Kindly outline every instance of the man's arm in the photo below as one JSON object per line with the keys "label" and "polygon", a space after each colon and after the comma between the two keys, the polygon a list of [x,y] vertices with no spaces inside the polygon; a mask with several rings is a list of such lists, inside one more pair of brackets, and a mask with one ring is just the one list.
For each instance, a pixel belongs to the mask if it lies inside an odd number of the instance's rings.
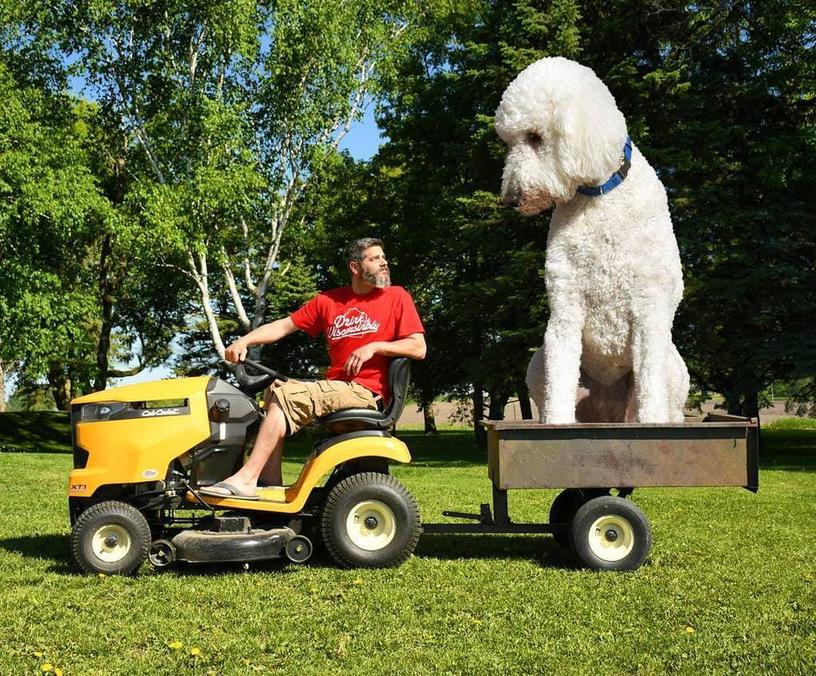
{"label": "man's arm", "polygon": [[299,329],[292,320],[290,316],[283,318],[258,327],[246,335],[239,338],[228,347],[225,352],[225,360],[233,363],[242,362],[246,357],[248,348],[252,346],[273,343],[289,335]]}
{"label": "man's arm", "polygon": [[407,357],[418,360],[424,359],[427,352],[424,333],[414,333],[405,338],[394,341],[376,341],[357,348],[349,356],[344,366],[345,372],[350,375],[357,375],[360,371],[363,364],[377,354],[388,357]]}

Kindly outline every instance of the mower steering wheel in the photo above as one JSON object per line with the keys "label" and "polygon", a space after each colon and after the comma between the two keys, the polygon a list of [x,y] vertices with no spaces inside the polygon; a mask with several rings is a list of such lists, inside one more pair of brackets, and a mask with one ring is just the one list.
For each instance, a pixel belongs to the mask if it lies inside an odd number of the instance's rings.
{"label": "mower steering wheel", "polygon": [[[262,364],[246,358],[244,362],[236,364],[235,371],[238,382],[239,389],[248,394],[254,394],[262,390],[275,380],[284,381],[288,380],[287,376],[272,369]],[[247,370],[247,366],[257,371],[261,371],[264,375],[250,375]]]}

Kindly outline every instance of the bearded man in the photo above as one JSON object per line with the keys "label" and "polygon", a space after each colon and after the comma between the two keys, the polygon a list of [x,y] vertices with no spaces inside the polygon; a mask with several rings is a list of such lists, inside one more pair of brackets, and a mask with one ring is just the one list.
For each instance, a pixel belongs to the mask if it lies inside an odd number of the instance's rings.
{"label": "bearded man", "polygon": [[289,316],[264,325],[237,340],[226,350],[225,359],[233,363],[243,362],[251,346],[274,343],[297,330],[302,330],[314,337],[322,332],[326,335],[330,361],[325,380],[303,382],[292,380],[274,383],[266,392],[266,413],[247,462],[237,473],[210,487],[200,489],[201,494],[257,500],[258,480],[273,486],[282,485],[281,465],[285,435],[293,434],[314,420],[344,408],[366,408],[383,411],[390,397],[388,386],[389,360],[397,356],[423,360],[426,353],[424,329],[410,294],[404,288],[391,285],[389,268],[380,239],[364,238],[351,242],[346,250],[352,285],[322,292]]}

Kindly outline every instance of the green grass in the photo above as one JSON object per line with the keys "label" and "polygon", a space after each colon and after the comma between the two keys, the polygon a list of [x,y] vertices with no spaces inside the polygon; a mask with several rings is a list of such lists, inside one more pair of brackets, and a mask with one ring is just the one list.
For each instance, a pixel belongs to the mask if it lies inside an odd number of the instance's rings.
{"label": "green grass", "polygon": [[[179,568],[158,574],[145,565],[139,578],[125,579],[78,575],[68,559],[68,522],[65,493],[71,456],[46,452],[0,453],[0,487],[4,517],[0,523],[0,565],[4,575],[0,603],[0,673],[39,673],[46,662],[68,674],[197,673],[495,673],[751,673],[810,674],[816,666],[816,572],[813,565],[816,431],[772,430],[763,433],[759,494],[739,489],[642,489],[632,496],[651,519],[655,543],[647,563],[633,574],[595,573],[576,569],[549,536],[423,536],[415,556],[398,570],[342,571],[322,557],[302,567],[271,563],[244,568],[236,565]],[[411,431],[403,434],[416,460],[393,471],[415,493],[426,520],[437,521],[443,509],[473,511],[490,496],[483,455],[473,448],[471,432],[444,431],[435,439]],[[555,491],[519,491],[510,493],[511,514],[518,520],[544,520]],[[288,449],[287,476],[296,473],[308,443],[304,438]]]}
{"label": "green grass", "polygon": [[816,430],[816,418],[802,417],[788,417],[784,418],[780,418],[771,422],[767,426],[768,429],[781,430],[798,430],[802,429],[809,430]]}

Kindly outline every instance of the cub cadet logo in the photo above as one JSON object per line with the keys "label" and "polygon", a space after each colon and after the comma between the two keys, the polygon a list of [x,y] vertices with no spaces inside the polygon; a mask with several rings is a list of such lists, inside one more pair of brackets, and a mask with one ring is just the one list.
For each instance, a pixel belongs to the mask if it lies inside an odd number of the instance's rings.
{"label": "cub cadet logo", "polygon": [[141,412],[141,417],[149,417],[162,416],[175,415],[179,414],[179,408],[159,408],[157,409],[147,409]]}

